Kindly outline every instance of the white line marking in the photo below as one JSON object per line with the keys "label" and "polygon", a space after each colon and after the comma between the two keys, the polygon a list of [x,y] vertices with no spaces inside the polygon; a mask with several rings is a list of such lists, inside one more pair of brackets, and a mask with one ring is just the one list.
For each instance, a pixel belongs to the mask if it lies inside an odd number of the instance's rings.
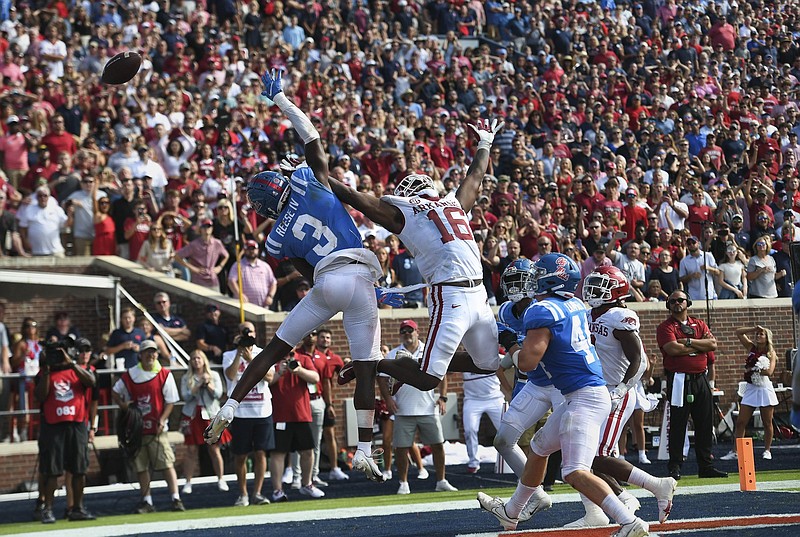
{"label": "white line marking", "polygon": [[[59,537],[105,537],[109,535],[116,536],[212,529],[217,528],[298,522],[298,511],[287,513],[221,517],[174,521],[145,522],[140,524],[109,525],[70,529],[59,528],[58,530],[17,534],[21,536],[36,537],[48,536]],[[316,509],[302,512],[302,521],[344,519],[349,519],[415,513],[429,513],[454,510],[479,509],[475,499],[456,501],[397,505],[393,506],[328,509]],[[688,495],[739,491],[739,484],[725,484],[679,488],[676,495]],[[759,491],[778,491],[797,487],[796,482],[788,481],[759,483]],[[580,502],[577,493],[552,495],[553,503]],[[650,494],[646,491],[638,489],[630,492],[638,496],[646,496]],[[497,533],[468,534],[478,537],[497,536]],[[542,531],[551,531],[555,528],[549,528]]]}

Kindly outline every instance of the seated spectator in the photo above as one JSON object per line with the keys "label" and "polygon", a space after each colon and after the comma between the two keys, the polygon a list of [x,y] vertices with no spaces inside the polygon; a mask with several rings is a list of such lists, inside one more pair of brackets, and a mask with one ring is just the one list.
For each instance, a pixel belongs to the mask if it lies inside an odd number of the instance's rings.
{"label": "seated spectator", "polygon": [[172,265],[174,254],[173,245],[164,232],[163,224],[161,222],[163,215],[149,230],[149,236],[140,249],[137,261],[146,268],[151,271],[161,273],[170,277],[174,277],[174,273]]}

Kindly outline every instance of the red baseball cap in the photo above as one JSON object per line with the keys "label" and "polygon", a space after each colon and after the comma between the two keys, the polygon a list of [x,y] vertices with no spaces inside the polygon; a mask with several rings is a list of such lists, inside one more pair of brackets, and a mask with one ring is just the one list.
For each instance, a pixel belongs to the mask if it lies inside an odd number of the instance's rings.
{"label": "red baseball cap", "polygon": [[409,327],[416,331],[417,329],[418,331],[418,326],[416,322],[412,320],[408,319],[410,320],[405,320],[401,323],[400,327],[400,331],[401,329]]}

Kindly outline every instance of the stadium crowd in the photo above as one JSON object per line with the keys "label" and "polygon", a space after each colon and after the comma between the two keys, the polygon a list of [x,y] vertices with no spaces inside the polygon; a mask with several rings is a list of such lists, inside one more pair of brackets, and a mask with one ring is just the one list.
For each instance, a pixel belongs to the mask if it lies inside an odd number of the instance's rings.
{"label": "stadium crowd", "polygon": [[[501,270],[520,255],[534,260],[542,252],[563,252],[579,261],[586,273],[596,265],[614,263],[627,272],[638,300],[663,300],[680,285],[696,299],[790,296],[792,287],[787,244],[800,234],[794,223],[800,215],[797,83],[800,71],[796,6],[781,3],[695,2],[469,2],[459,1],[253,2],[164,0],[150,2],[3,2],[0,11],[1,90],[0,248],[4,255],[122,255],[145,266],[227,292],[239,287],[227,274],[236,261],[235,234],[258,245],[270,228],[245,202],[230,204],[231,195],[256,171],[278,168],[284,155],[303,152],[303,145],[279,109],[260,95],[259,75],[270,68],[283,69],[285,90],[313,120],[329,152],[333,177],[378,197],[411,171],[431,174],[442,193],[458,187],[475,149],[465,122],[499,114],[507,122],[493,150],[483,196],[470,221],[482,251],[488,292],[498,294]],[[251,291],[256,300],[275,309],[290,309],[309,285],[287,262],[268,260],[266,283]],[[388,285],[414,283],[413,262],[391,263],[403,249],[385,230],[352,211],[368,247],[389,249],[383,261]],[[98,78],[107,59],[123,50],[138,50],[145,58],[140,74],[125,86],[104,86]]]}

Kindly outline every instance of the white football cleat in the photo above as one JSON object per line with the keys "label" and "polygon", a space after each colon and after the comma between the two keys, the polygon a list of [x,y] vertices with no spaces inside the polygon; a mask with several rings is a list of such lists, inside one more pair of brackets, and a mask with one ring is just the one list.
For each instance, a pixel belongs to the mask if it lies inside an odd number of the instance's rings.
{"label": "white football cleat", "polygon": [[498,497],[492,497],[482,492],[478,492],[477,499],[482,509],[486,510],[495,516],[501,524],[505,530],[515,530],[520,519],[510,517],[506,512],[504,502]]}
{"label": "white football cleat", "polygon": [[543,497],[532,496],[520,513],[518,518],[521,523],[527,521],[537,513],[549,509],[552,505],[552,499],[545,493]]}
{"label": "white football cleat", "polygon": [[423,467],[423,468],[418,471],[417,479],[423,480],[428,479],[429,475],[429,473],[426,468]]}
{"label": "white football cleat", "polygon": [[409,485],[407,481],[403,482],[400,482],[400,485],[397,492],[398,495],[406,495],[410,494],[410,489]]}
{"label": "white football cleat", "polygon": [[378,466],[372,458],[367,456],[362,450],[356,450],[352,463],[353,469],[363,472],[370,481],[383,482],[384,478],[383,474]]}
{"label": "white football cleat", "polygon": [[637,517],[635,520],[630,523],[621,526],[621,528],[610,537],[645,537],[649,535],[649,527],[648,523]]}
{"label": "white football cleat", "polygon": [[671,512],[673,497],[677,487],[677,481],[671,477],[660,478],[658,487],[653,493],[658,501],[659,519],[659,523],[664,523],[668,518]]}

